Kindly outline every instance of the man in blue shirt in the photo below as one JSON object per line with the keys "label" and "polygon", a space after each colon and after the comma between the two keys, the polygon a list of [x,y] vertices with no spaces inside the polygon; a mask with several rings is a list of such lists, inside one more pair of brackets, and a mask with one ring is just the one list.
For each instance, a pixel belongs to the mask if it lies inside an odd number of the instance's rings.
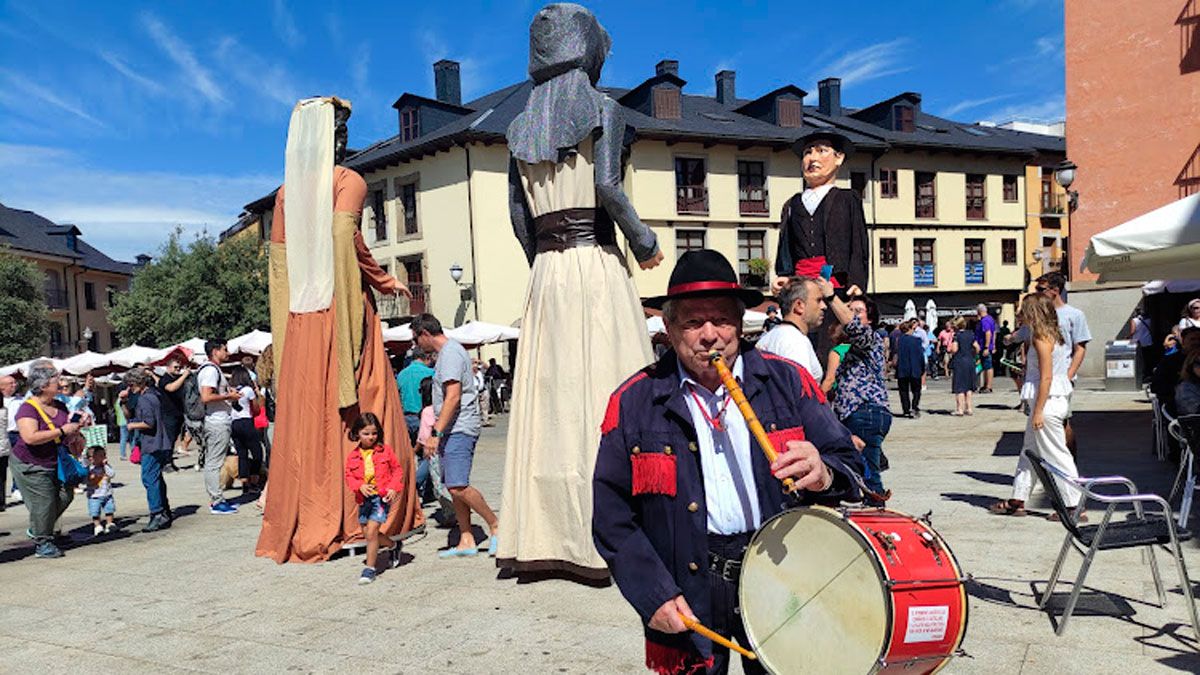
{"label": "man in blue shirt", "polygon": [[435,371],[433,367],[434,355],[414,347],[414,360],[396,376],[397,384],[401,395],[406,424],[413,447],[417,448],[416,437],[419,429],[422,400],[420,392],[420,384],[424,379],[434,377]]}

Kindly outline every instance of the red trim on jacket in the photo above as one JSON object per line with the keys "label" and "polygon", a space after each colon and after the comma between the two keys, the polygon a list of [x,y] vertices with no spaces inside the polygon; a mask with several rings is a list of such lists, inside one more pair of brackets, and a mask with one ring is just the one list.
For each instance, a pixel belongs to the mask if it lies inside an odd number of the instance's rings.
{"label": "red trim on jacket", "polygon": [[620,400],[623,394],[633,385],[637,382],[648,377],[647,372],[643,370],[632,377],[624,383],[611,395],[601,427],[601,432],[603,436],[616,428],[619,424],[620,408]]}
{"label": "red trim on jacket", "polygon": [[826,397],[819,385],[811,375],[806,368],[791,360],[778,355],[763,351],[761,354],[765,359],[784,362],[794,367],[801,381],[801,389],[803,394],[808,397],[817,399],[821,403],[827,403]]}

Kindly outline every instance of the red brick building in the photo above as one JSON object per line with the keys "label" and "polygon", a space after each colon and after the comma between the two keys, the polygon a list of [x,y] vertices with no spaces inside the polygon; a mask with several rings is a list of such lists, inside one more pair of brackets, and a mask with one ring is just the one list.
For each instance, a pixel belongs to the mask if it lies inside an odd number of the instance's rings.
{"label": "red brick building", "polygon": [[1130,313],[1141,298],[1140,284],[1095,284],[1096,275],[1078,268],[1092,235],[1200,190],[1200,0],[1159,0],[1136,2],[1125,0],[1065,0],[1066,134],[1068,157],[1079,166],[1072,189],[1078,192],[1078,206],[1071,218],[1070,262],[1070,302],[1086,312],[1094,338],[1081,372],[1086,376],[1104,376],[1104,342],[1124,336]]}

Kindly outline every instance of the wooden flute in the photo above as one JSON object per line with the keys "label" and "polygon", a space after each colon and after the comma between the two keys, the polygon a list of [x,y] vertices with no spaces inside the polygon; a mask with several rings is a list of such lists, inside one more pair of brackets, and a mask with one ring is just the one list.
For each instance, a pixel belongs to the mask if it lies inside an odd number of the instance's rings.
{"label": "wooden flute", "polygon": [[[758,441],[769,462],[774,462],[778,456],[777,452],[765,429],[755,414],[739,384],[719,352],[714,350],[709,353],[709,360],[715,367],[723,385],[745,420],[750,431]],[[786,477],[783,481],[786,492],[793,492],[795,488],[794,480]]]}

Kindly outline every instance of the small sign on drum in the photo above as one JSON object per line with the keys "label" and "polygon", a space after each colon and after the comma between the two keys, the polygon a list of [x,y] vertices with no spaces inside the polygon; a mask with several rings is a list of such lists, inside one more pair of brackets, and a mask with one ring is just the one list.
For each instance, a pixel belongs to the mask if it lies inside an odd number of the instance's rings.
{"label": "small sign on drum", "polygon": [[949,606],[916,606],[908,608],[908,619],[904,642],[908,643],[929,642],[938,642],[944,639],[949,617]]}

